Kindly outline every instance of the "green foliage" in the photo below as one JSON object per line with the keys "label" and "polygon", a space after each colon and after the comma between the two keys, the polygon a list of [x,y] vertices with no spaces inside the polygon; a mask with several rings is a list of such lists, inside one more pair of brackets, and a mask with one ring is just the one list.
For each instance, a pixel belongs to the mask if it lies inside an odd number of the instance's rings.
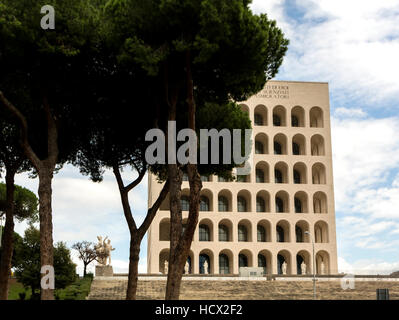
{"label": "green foliage", "polygon": [[40,288],[40,232],[31,225],[25,232],[24,237],[21,243],[15,243],[15,254],[14,258],[15,264],[15,275],[19,282],[20,282],[26,287],[31,287],[32,292]]}
{"label": "green foliage", "polygon": [[62,242],[57,242],[54,248],[54,258],[55,280],[55,284],[56,288],[64,288],[68,285],[72,283],[76,280],[76,264],[72,260],[70,254],[70,250],[66,246],[66,244]]}
{"label": "green foliage", "polygon": [[26,290],[24,286],[21,283],[17,282],[11,282],[9,288],[8,300],[29,300],[31,297],[31,292],[30,290]]}
{"label": "green foliage", "polygon": [[85,300],[85,299],[88,295],[90,291],[91,284],[93,279],[89,277],[84,277],[86,278],[80,278],[75,281],[75,282],[63,289],[56,290],[56,297],[57,295],[60,300]]}
{"label": "green foliage", "polygon": [[[17,247],[21,244],[23,240],[21,236],[18,233],[14,232],[13,243],[14,246],[12,259],[11,263],[11,267],[15,267],[16,263],[16,247]],[[0,233],[3,235],[4,235],[4,227],[0,227],[2,229]],[[1,257],[2,249],[1,247],[0,250],[0,259]]]}
{"label": "green foliage", "polygon": [[[231,102],[243,101],[261,90],[267,81],[276,75],[286,53],[289,42],[274,21],[268,19],[266,15],[255,15],[249,7],[250,1],[244,0],[188,0],[184,1],[170,0],[112,0],[106,4],[105,13],[110,29],[111,41],[119,62],[128,70],[137,70],[138,66],[151,78],[155,79],[151,94],[161,106],[159,126],[165,133],[168,106],[164,92],[172,88],[178,92],[177,115],[178,130],[187,127],[187,78],[187,62],[191,66],[197,112],[196,128],[237,129],[251,128],[248,116],[232,107]],[[200,172],[227,175],[234,166],[209,166],[199,166]],[[163,181],[166,177],[166,169],[159,164],[150,168]]]}
{"label": "green foliage", "polygon": [[193,65],[193,76],[197,94],[207,101],[233,99],[241,102],[261,90],[267,81],[276,75],[285,55],[289,42],[273,20],[269,20],[265,14],[255,16],[249,7],[249,1],[239,0],[188,0],[184,1],[164,0],[139,0],[123,1],[113,0],[108,3],[105,9],[113,23],[112,26],[118,36],[122,50],[119,56],[126,60],[130,57],[131,62],[138,63],[152,75],[164,64],[174,61],[179,69],[178,59],[182,61],[180,67],[184,66],[184,52],[190,52]]}
{"label": "green foliage", "polygon": [[[92,278],[88,277],[83,278],[78,278],[74,282],[63,289],[55,289],[55,300],[85,300],[89,293],[91,288]],[[21,283],[17,282],[10,285],[8,300],[27,300],[31,299],[31,292],[25,289]]]}
{"label": "green foliage", "polygon": [[[74,146],[77,142],[73,133],[80,129],[76,124],[76,117],[80,116],[77,104],[80,98],[79,89],[84,87],[81,83],[87,83],[87,75],[91,72],[84,67],[88,59],[92,59],[98,48],[98,38],[99,32],[102,28],[100,21],[100,13],[106,0],[71,0],[67,1],[57,0],[52,0],[44,2],[40,0],[1,0],[1,4],[4,9],[0,15],[5,24],[0,24],[0,89],[9,101],[15,105],[27,119],[29,130],[29,141],[39,158],[44,159],[47,155],[47,119],[43,110],[43,100],[45,96],[49,102],[52,115],[57,119],[59,155],[58,159],[60,164],[66,162],[69,154],[75,150]],[[55,12],[55,30],[43,30],[39,24],[43,16],[40,12],[40,8],[45,5],[53,5]],[[4,108],[1,104],[0,111]]]}
{"label": "green foliage", "polygon": [[[24,55],[23,49],[29,47],[36,50],[42,54],[58,54],[66,56],[73,56],[78,54],[83,46],[94,36],[97,25],[96,15],[92,12],[96,8],[95,4],[100,1],[94,1],[68,0],[68,2],[60,0],[49,0],[44,2],[40,0],[21,0],[17,1],[9,0],[2,0],[0,22],[0,36],[8,40],[7,48],[20,55]],[[56,22],[55,30],[47,31],[42,29],[40,23],[43,16],[40,8],[45,5],[50,5],[54,7],[56,15],[55,24]]]}
{"label": "green foliage", "polygon": [[[35,194],[31,191],[21,186],[15,185],[14,198],[15,207],[14,208],[14,217],[20,222],[28,218],[28,221],[33,223],[38,221],[38,200]],[[0,183],[0,212],[5,211],[6,199],[6,186],[4,183]]]}
{"label": "green foliage", "polygon": [[[40,267],[40,232],[31,225],[27,230],[26,228],[24,237],[21,243],[16,243],[15,248],[15,274],[17,279],[26,287],[30,287],[33,293],[40,288]],[[55,288],[64,288],[76,280],[76,266],[72,261],[69,250],[64,243],[60,242],[55,245],[54,250]]]}

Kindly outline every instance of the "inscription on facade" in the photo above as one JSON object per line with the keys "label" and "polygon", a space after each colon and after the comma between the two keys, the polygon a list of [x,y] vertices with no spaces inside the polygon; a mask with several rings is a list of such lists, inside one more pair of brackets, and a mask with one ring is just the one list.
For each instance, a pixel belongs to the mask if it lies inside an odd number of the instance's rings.
{"label": "inscription on facade", "polygon": [[256,95],[256,97],[260,98],[273,99],[289,99],[289,86],[281,85],[267,85],[261,92]]}

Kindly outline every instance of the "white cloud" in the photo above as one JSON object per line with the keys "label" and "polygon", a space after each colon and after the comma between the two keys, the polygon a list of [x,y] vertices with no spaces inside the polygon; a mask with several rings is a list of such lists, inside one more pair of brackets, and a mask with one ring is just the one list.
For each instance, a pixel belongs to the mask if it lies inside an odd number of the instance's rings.
{"label": "white cloud", "polygon": [[355,273],[386,273],[396,266],[391,259],[398,259],[397,250],[399,243],[399,210],[399,188],[398,184],[399,158],[399,138],[396,133],[399,129],[399,118],[389,118],[377,119],[369,117],[355,118],[348,113],[348,117],[332,118],[332,131],[334,178],[337,218],[337,236],[340,252],[351,256],[351,260],[357,261],[362,256],[381,258],[385,261],[354,263]]}
{"label": "white cloud", "polygon": [[399,271],[399,261],[393,262],[387,262],[371,260],[358,260],[352,263],[347,262],[344,258],[340,257],[338,259],[338,264],[339,272],[343,272],[351,274],[366,275],[378,274],[383,275],[388,275],[395,271]]}
{"label": "white cloud", "polygon": [[357,108],[347,108],[339,107],[341,108],[336,108],[334,113],[336,117],[341,118],[363,118],[367,116],[367,113],[361,109]]}
{"label": "white cloud", "polygon": [[326,0],[306,0],[296,1],[296,5],[305,12],[304,16],[300,21],[286,16],[283,9],[285,1],[271,1],[255,0],[253,6],[254,12],[265,12],[270,13],[271,18],[275,18],[290,40],[290,46],[279,76],[289,80],[329,81],[333,96],[340,101],[351,99],[358,99],[378,107],[377,101],[382,101],[396,98],[399,92],[399,83],[396,78],[399,70],[397,59],[399,55],[399,24],[397,23],[399,14],[399,2],[395,0],[376,1],[372,0],[359,1],[355,0],[338,1]]}
{"label": "white cloud", "polygon": [[[374,201],[373,209],[386,216],[399,217],[399,214],[391,210],[395,207],[397,196],[398,188],[394,187],[387,189],[375,187],[376,184],[386,183],[390,177],[390,170],[399,170],[399,137],[396,135],[399,130],[399,119],[395,118],[375,119],[376,118],[356,119],[340,119],[332,118],[332,135],[335,193],[337,206],[337,210],[349,210],[355,206],[362,206],[370,212],[371,208],[363,202],[369,200],[371,205],[374,196],[378,196],[378,200],[384,201]],[[385,200],[390,200],[388,213],[384,213],[387,207],[381,209],[384,203],[389,203]]]}

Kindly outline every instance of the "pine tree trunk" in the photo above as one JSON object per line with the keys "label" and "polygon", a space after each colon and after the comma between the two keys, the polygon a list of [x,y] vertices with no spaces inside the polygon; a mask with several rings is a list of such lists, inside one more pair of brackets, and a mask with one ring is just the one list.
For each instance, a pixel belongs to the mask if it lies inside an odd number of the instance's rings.
{"label": "pine tree trunk", "polygon": [[171,217],[170,230],[170,249],[168,266],[169,266],[165,297],[166,300],[178,300],[180,293],[180,286],[183,267],[179,271],[179,258],[181,258],[177,249],[180,242],[181,242],[182,225],[181,195],[182,173],[177,165],[168,165],[168,174],[170,181],[170,187],[169,191],[170,201],[170,213]]}
{"label": "pine tree trunk", "polygon": [[[193,237],[198,222],[200,194],[202,188],[202,184],[198,170],[197,165],[189,163],[187,166],[190,188],[190,199],[189,214],[185,231],[182,236],[181,229],[182,220],[181,217],[181,208],[172,207],[172,188],[170,192],[171,204],[171,233],[170,260],[173,264],[169,263],[169,269],[165,300],[178,300],[180,295],[180,289],[184,266],[187,260]],[[186,52],[186,73],[188,116],[188,127],[196,132],[195,119],[196,107],[194,97],[194,88],[192,76],[190,51]],[[171,178],[171,182],[176,175],[175,170],[170,164],[169,174],[175,175]],[[178,199],[180,203],[180,193],[176,193],[179,197]],[[173,201],[177,201],[177,199],[173,199]],[[181,186],[181,180],[179,186]]]}
{"label": "pine tree trunk", "polygon": [[[7,108],[17,117],[20,122],[21,130],[21,142],[23,150],[30,161],[37,171],[39,178],[39,205],[40,227],[40,242],[41,266],[49,266],[53,267],[53,249],[52,226],[52,211],[51,207],[52,195],[51,182],[52,184],[53,173],[58,160],[59,151],[58,146],[58,132],[55,120],[52,114],[47,95],[43,94],[43,105],[47,120],[47,136],[48,156],[46,160],[41,160],[33,150],[29,142],[28,135],[28,124],[25,117],[11,102],[6,99],[0,90],[0,99]],[[41,290],[41,300],[54,300],[54,290],[51,289]]]}
{"label": "pine tree trunk", "polygon": [[135,239],[135,235],[131,238],[130,247],[129,268],[128,283],[126,295],[126,300],[136,300],[138,280],[138,270],[139,260],[140,248],[141,240],[139,239]]}
{"label": "pine tree trunk", "polygon": [[[53,168],[49,167],[42,167],[39,173],[39,188],[38,192],[39,196],[39,204],[40,226],[40,245],[41,267],[46,266],[54,266],[53,261],[53,240],[52,233],[53,229],[52,222],[52,188]],[[41,300],[54,300],[54,289],[45,289],[41,288]]]}
{"label": "pine tree trunk", "polygon": [[6,178],[6,220],[3,237],[1,246],[2,250],[0,264],[0,300],[8,300],[9,280],[9,276],[11,268],[11,263],[13,251],[13,245],[14,223],[13,219],[14,211],[14,180],[15,172],[11,172],[7,169]]}

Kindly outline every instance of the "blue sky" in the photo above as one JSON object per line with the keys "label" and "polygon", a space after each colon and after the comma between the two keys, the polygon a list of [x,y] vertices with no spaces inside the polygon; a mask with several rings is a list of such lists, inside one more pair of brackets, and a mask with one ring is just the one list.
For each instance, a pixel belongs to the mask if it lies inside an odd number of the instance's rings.
{"label": "blue sky", "polygon": [[[330,82],[335,195],[339,267],[340,271],[363,273],[388,273],[399,268],[399,82],[396,77],[399,72],[399,0],[254,0],[251,8],[257,13],[264,12],[277,22],[291,42],[286,58],[276,80],[316,81]],[[113,259],[114,269],[118,272],[127,272],[129,235],[122,211],[116,184],[111,173],[107,172],[102,184],[94,184],[72,167],[67,165],[55,178],[53,187],[54,241],[66,241],[70,246],[74,241],[85,240],[95,241],[97,235],[109,236],[115,248]],[[139,223],[143,219],[147,206],[147,179],[131,194],[131,204]],[[28,179],[24,174],[16,178],[17,183],[37,191],[37,181]],[[146,272],[146,238],[141,249],[140,272]],[[133,176],[127,171],[123,176],[128,182]],[[22,233],[26,225],[20,223],[16,230]]]}

